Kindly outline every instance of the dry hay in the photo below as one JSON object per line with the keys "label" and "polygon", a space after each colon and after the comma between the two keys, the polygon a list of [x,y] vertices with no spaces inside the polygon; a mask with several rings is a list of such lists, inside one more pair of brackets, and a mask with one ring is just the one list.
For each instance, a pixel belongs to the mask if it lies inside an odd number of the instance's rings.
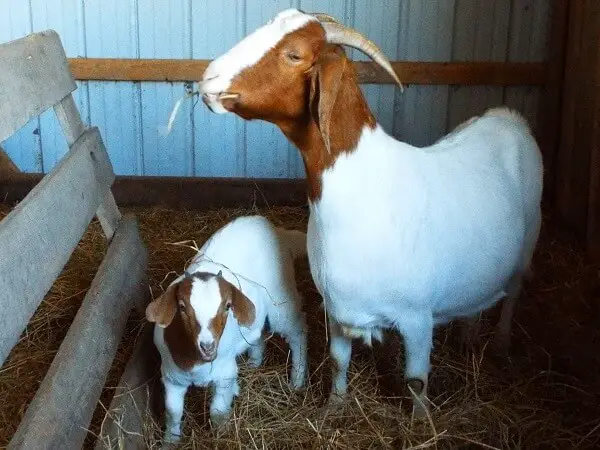
{"label": "dry hay", "polygon": [[[587,263],[568,237],[560,233],[551,220],[546,222],[535,263],[536,279],[525,288],[524,299],[517,308],[511,356],[497,355],[488,344],[492,336],[490,321],[483,321],[481,346],[471,352],[460,348],[455,326],[437,330],[432,358],[431,397],[434,404],[431,420],[412,422],[402,388],[402,348],[400,339],[393,334],[373,352],[356,343],[350,374],[350,396],[343,407],[336,410],[325,408],[330,379],[320,298],[311,280],[306,260],[298,264],[297,278],[309,318],[310,378],[306,391],[293,394],[287,386],[287,347],[276,335],[269,340],[266,362],[261,369],[247,369],[242,362],[240,375],[241,395],[235,402],[234,415],[228,428],[218,433],[208,423],[209,392],[202,389],[191,389],[186,398],[183,448],[579,448],[594,448],[600,441],[600,356],[598,350],[600,285],[598,281],[599,266]],[[59,280],[34,317],[32,325],[0,373],[0,401],[3,405],[0,421],[0,446],[10,438],[64,334],[106,249],[98,224],[93,223]],[[150,280],[153,293],[157,296],[182,269],[208,236],[231,219],[257,210],[223,210],[206,213],[174,211],[162,209],[140,209],[135,211],[150,254]],[[101,400],[107,406],[114,386],[135,341],[139,320],[132,319]],[[289,228],[306,229],[306,210],[299,208],[275,208],[263,211],[275,224]],[[161,419],[148,419],[145,438],[149,448],[160,447]],[[103,409],[98,407],[91,429],[95,434],[99,430]],[[491,320],[497,318],[497,308],[485,316]]]}

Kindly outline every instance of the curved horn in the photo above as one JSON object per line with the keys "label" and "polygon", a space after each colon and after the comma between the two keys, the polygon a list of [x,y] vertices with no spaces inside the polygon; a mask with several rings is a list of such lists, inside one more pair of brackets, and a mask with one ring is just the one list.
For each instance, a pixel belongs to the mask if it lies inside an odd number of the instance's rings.
{"label": "curved horn", "polygon": [[332,16],[328,14],[324,13],[307,13],[310,15],[316,18],[321,22],[336,23],[339,21]]}
{"label": "curved horn", "polygon": [[346,45],[357,49],[369,56],[372,60],[383,68],[398,84],[403,92],[403,86],[401,82],[392,67],[389,61],[378,46],[358,31],[344,26],[338,23],[326,22],[321,23],[326,32],[327,41],[333,44]]}

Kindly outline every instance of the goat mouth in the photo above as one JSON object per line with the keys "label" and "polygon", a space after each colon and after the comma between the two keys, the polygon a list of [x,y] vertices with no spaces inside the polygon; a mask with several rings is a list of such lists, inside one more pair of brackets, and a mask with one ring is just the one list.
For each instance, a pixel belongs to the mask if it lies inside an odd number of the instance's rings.
{"label": "goat mouth", "polygon": [[205,93],[202,97],[203,102],[209,109],[212,113],[216,113],[216,112],[213,108],[212,104],[214,103],[212,101]]}
{"label": "goat mouth", "polygon": [[214,93],[204,92],[202,96],[203,103],[208,107],[211,112],[219,114],[222,114],[229,111],[223,106],[222,102],[225,100],[236,100],[240,98],[240,94],[233,93],[227,92],[223,92],[215,94]]}
{"label": "goat mouth", "polygon": [[199,349],[200,359],[204,362],[209,362],[213,361],[216,357],[216,351],[210,353],[206,353]]}

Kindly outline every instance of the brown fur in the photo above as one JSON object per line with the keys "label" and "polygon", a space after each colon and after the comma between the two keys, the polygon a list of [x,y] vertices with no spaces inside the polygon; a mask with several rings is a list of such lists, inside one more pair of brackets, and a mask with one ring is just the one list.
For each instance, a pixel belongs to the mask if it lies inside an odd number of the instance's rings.
{"label": "brown fur", "polygon": [[231,306],[234,316],[241,325],[248,327],[254,322],[256,315],[255,306],[238,288],[223,278],[219,276],[219,286],[223,300],[222,307],[229,303]]}
{"label": "brown fur", "polygon": [[[314,201],[320,198],[322,189],[321,180],[322,172],[332,166],[340,154],[351,151],[355,148],[364,125],[374,128],[376,123],[358,85],[354,68],[341,47],[327,44],[324,31],[320,24],[313,22],[286,36],[256,64],[242,71],[232,82],[229,92],[240,94],[239,99],[223,100],[223,106],[246,120],[259,119],[275,123],[300,150],[304,160],[309,186],[309,197]],[[291,61],[287,56],[291,52],[300,57],[299,61]]]}
{"label": "brown fur", "polygon": [[161,297],[155,300],[147,307],[146,316],[149,321],[154,322],[165,328],[164,339],[175,363],[183,370],[190,370],[195,364],[203,362],[196,344],[197,337],[200,332],[200,328],[190,303],[192,279],[187,277],[180,281],[170,286]]}

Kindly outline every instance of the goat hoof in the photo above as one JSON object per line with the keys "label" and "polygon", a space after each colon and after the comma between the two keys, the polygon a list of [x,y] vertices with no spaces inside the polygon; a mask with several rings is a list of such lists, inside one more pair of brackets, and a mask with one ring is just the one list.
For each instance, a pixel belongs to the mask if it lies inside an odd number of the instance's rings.
{"label": "goat hoof", "polygon": [[289,383],[290,389],[293,391],[300,391],[304,389],[305,387],[306,382],[306,378],[305,374],[298,374],[296,373],[291,376]]}
{"label": "goat hoof", "polygon": [[410,396],[412,399],[412,410],[413,418],[418,419],[422,418],[427,417],[428,413],[428,406],[424,403],[425,399],[426,386],[425,382],[421,379],[417,378],[411,378],[406,380],[406,386]]}
{"label": "goat hoof", "polygon": [[247,364],[249,368],[256,369],[262,366],[262,359],[249,359]]}
{"label": "goat hoof", "polygon": [[181,441],[181,437],[179,434],[175,434],[167,432],[164,436],[163,439],[163,444],[161,448],[165,449],[174,448],[176,443],[177,444]]}
{"label": "goat hoof", "polygon": [[425,385],[425,383],[420,379],[416,378],[412,378],[407,380],[406,385],[410,388],[409,391],[412,390],[417,397],[420,396],[424,389]]}
{"label": "goat hoof", "polygon": [[301,391],[305,389],[305,384],[304,379],[298,379],[296,380],[292,380],[289,384],[291,390],[295,392]]}
{"label": "goat hoof", "polygon": [[327,404],[327,407],[332,408],[337,408],[344,404],[346,399],[346,395],[336,393],[332,393],[329,397]]}
{"label": "goat hoof", "polygon": [[213,428],[220,431],[220,430],[224,429],[227,424],[228,424],[229,418],[229,413],[224,413],[218,412],[220,413],[211,413],[210,416],[211,423]]}
{"label": "goat hoof", "polygon": [[420,403],[420,402],[413,400],[413,417],[416,419],[422,419],[427,417],[428,415],[428,409],[426,405]]}
{"label": "goat hoof", "polygon": [[510,348],[511,342],[511,338],[510,334],[499,333],[494,337],[493,344],[495,349],[498,353],[503,354],[508,354]]}

